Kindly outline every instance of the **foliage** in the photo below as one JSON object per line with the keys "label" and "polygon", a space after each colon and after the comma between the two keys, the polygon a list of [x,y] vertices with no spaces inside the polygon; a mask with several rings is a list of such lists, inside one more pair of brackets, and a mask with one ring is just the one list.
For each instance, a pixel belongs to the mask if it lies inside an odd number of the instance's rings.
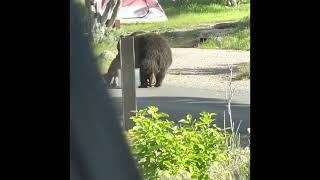
{"label": "foliage", "polygon": [[105,28],[105,30],[103,30],[103,35],[100,36],[100,40],[93,43],[95,52],[94,52],[97,56],[104,52],[105,50],[114,51],[116,50],[116,45],[118,41],[120,38],[121,32],[119,31],[117,31],[111,28]]}
{"label": "foliage", "polygon": [[169,115],[158,111],[157,107],[152,106],[145,109],[134,111],[137,115],[131,118],[135,123],[134,127],[128,131],[129,141],[132,148],[132,152],[137,161],[139,168],[146,179],[154,179],[159,178],[161,174],[177,175],[181,171],[185,172],[190,175],[194,179],[208,179],[208,170],[212,162],[219,161],[228,161],[230,158],[227,152],[226,140],[231,133],[225,133],[213,123],[214,119],[212,118],[217,114],[204,112],[200,114],[199,120],[193,119],[192,115],[187,115],[186,118],[179,121],[180,125],[175,125],[173,121],[168,120]]}
{"label": "foliage", "polygon": [[96,57],[99,57],[98,66],[100,70],[103,74],[107,72],[109,66],[112,60],[116,55],[118,53],[116,47],[118,41],[123,32],[115,29],[109,28],[104,27],[104,31],[100,31],[105,35],[100,35],[100,40],[98,41],[92,42],[93,50],[95,52],[93,52]]}
{"label": "foliage", "polygon": [[104,41],[110,42],[114,42],[120,39],[121,32],[116,30],[111,27],[101,26],[100,24],[96,24],[93,29],[94,44],[95,43],[96,44],[100,43]]}
{"label": "foliage", "polygon": [[161,180],[190,180],[192,179],[190,173],[187,171],[180,168],[176,175],[173,175],[166,171],[162,171],[159,173],[160,179]]}

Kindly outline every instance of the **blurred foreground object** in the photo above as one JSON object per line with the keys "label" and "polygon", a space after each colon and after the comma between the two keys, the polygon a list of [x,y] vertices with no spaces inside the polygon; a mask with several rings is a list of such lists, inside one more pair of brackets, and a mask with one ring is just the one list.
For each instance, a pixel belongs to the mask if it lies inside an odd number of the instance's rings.
{"label": "blurred foreground object", "polygon": [[108,102],[110,97],[106,94],[104,85],[93,58],[88,42],[88,37],[84,36],[80,21],[81,17],[78,10],[74,5],[74,1],[71,1],[70,8],[70,180],[134,180],[141,179],[123,135],[123,131],[120,127],[119,121],[116,117],[115,110]]}

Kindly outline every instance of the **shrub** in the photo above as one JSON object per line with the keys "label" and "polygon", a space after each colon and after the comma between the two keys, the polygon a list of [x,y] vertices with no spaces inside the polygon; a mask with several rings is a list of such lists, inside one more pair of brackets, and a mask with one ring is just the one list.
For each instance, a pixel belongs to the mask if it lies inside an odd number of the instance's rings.
{"label": "shrub", "polygon": [[101,73],[104,74],[106,73],[108,69],[111,62],[114,58],[118,52],[116,48],[117,43],[121,36],[123,32],[110,28],[104,27],[102,27],[99,32],[97,28],[96,30],[98,31],[94,34],[95,39],[93,40],[95,40],[92,44],[94,51],[94,53],[98,60],[98,67]]}
{"label": "shrub", "polygon": [[113,41],[118,41],[120,38],[121,32],[116,30],[111,27],[109,27],[103,26],[98,23],[94,25],[93,32],[94,43],[96,43],[97,44],[102,42],[103,41],[108,41],[106,42]]}
{"label": "shrub", "polygon": [[208,171],[211,163],[218,161],[230,161],[230,157],[227,151],[226,139],[230,136],[230,132],[224,134],[222,129],[218,128],[213,122],[213,117],[217,114],[204,112],[200,114],[200,118],[197,120],[192,118],[192,115],[187,115],[185,119],[180,120],[178,125],[167,119],[170,115],[160,112],[157,107],[152,106],[145,109],[134,111],[137,115],[130,118],[136,123],[134,127],[128,131],[128,136],[133,155],[137,161],[138,167],[145,178],[146,179],[158,179],[162,174],[162,177],[173,175],[182,174],[189,176],[193,179],[208,179]]}

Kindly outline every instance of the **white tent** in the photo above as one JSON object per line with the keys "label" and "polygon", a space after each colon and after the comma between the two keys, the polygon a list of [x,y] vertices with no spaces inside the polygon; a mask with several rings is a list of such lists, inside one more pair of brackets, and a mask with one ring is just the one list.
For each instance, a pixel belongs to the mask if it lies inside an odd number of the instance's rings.
{"label": "white tent", "polygon": [[[159,0],[120,0],[120,3],[116,19],[120,20],[121,24],[124,23],[129,23],[150,22],[159,22],[168,20],[166,15],[164,11],[158,1]],[[104,23],[111,18],[113,11],[112,9],[116,8],[115,1],[109,0],[89,0],[92,1],[92,11],[98,15],[97,18],[100,23]]]}
{"label": "white tent", "polygon": [[117,19],[119,19],[121,23],[128,23],[147,22],[157,22],[166,21],[168,20],[166,15],[164,11],[158,1],[159,0],[121,0],[121,2],[117,17]]}

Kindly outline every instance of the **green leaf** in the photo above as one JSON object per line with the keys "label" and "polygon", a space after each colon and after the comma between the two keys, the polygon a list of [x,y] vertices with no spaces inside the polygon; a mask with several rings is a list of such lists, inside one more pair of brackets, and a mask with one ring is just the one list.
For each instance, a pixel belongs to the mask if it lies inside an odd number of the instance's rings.
{"label": "green leaf", "polygon": [[201,149],[203,149],[204,151],[205,147],[201,144],[196,145]]}
{"label": "green leaf", "polygon": [[146,162],[146,157],[142,158],[137,162],[139,163]]}
{"label": "green leaf", "polygon": [[197,122],[199,123],[195,123],[195,127],[198,127],[203,126],[208,124],[204,122],[203,122]]}
{"label": "green leaf", "polygon": [[193,173],[193,169],[192,165],[189,165],[188,168],[190,173]]}
{"label": "green leaf", "polygon": [[186,117],[189,123],[192,121],[192,115],[190,114],[189,113]]}
{"label": "green leaf", "polygon": [[171,163],[168,161],[164,161],[163,164],[164,165],[169,168],[171,167]]}
{"label": "green leaf", "polygon": [[171,129],[175,132],[179,129],[177,128],[179,127],[175,126]]}
{"label": "green leaf", "polygon": [[189,122],[187,120],[183,119],[182,119],[178,121],[180,123],[189,124]]}

